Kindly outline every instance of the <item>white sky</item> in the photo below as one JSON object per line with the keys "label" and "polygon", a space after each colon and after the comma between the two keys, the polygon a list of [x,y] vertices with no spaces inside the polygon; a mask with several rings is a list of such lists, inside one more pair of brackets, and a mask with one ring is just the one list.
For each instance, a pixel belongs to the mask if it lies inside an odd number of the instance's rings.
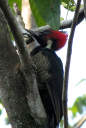
{"label": "white sky", "polygon": [[[74,38],[73,45],[72,55],[70,69],[69,83],[68,96],[68,106],[71,106],[75,100],[76,98],[77,97],[81,95],[86,93],[86,81],[81,84],[77,86],[75,86],[80,80],[84,78],[85,80],[86,78],[86,58],[85,60],[86,56],[86,23],[85,19],[82,23],[77,26]],[[67,46],[67,42],[65,46],[62,50],[61,50],[56,53],[61,57],[61,58],[63,62],[65,68],[66,54]],[[0,128],[10,128],[10,126],[6,125],[4,122],[4,115],[1,115],[0,118]],[[62,9],[62,17],[66,17],[66,16],[67,11],[64,9]],[[74,13],[68,12],[68,16],[67,17],[70,18],[74,15],[72,14]],[[85,128],[86,127],[86,123],[84,127],[84,124],[82,128]],[[76,122],[77,119],[78,121],[78,117],[75,121],[72,122]],[[68,28],[68,34],[70,30]],[[69,120],[70,122],[71,124],[71,120]],[[4,109],[3,112],[4,114]],[[1,109],[1,105],[0,107]]]}

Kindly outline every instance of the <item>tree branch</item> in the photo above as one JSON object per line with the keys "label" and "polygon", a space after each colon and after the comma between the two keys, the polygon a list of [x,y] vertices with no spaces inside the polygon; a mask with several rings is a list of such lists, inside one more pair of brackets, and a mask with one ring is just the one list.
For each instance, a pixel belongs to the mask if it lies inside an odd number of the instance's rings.
{"label": "tree branch", "polygon": [[86,0],[83,0],[84,4],[84,8],[85,20],[86,18]]}
{"label": "tree branch", "polygon": [[86,120],[86,115],[85,115],[72,127],[75,128],[79,128],[83,125]]}
{"label": "tree branch", "polygon": [[69,71],[71,58],[72,48],[74,34],[77,23],[78,17],[80,6],[81,0],[77,0],[77,4],[75,12],[73,21],[70,35],[68,43],[67,57],[66,61],[65,72],[64,76],[63,89],[63,94],[62,98],[63,102],[63,106],[64,120],[64,128],[68,128],[68,119],[67,104],[67,97],[68,85]]}
{"label": "tree branch", "polygon": [[8,1],[6,0],[1,0],[0,2],[0,6],[2,10],[3,11],[6,18],[10,27],[14,37],[16,41],[16,43],[19,53],[20,61],[21,65],[25,78],[27,85],[27,96],[29,108],[31,112],[32,115],[36,121],[38,121],[42,126],[46,121],[47,117],[46,116],[45,110],[42,104],[42,103],[39,93],[37,84],[36,79],[36,77],[34,73],[33,67],[33,63],[29,54],[28,53],[25,42],[24,41],[22,33],[19,27],[15,17],[14,17],[8,4]]}
{"label": "tree branch", "polygon": [[[71,28],[72,22],[73,24],[73,19],[69,20],[65,20],[61,22],[60,29],[64,29]],[[85,17],[84,12],[84,8],[83,8],[81,9],[80,9],[77,22],[77,26]]]}
{"label": "tree branch", "polygon": [[[11,38],[10,40],[9,32],[7,27],[7,23],[3,14],[0,8],[0,97],[4,106],[5,106],[11,125],[12,123],[13,128],[35,128],[34,126],[36,125],[33,118],[30,115],[30,111],[28,106],[27,101],[25,94],[26,88],[25,90],[24,79],[17,68],[17,66],[19,62],[19,58],[13,46],[12,45]],[[32,121],[33,125],[30,127]]]}

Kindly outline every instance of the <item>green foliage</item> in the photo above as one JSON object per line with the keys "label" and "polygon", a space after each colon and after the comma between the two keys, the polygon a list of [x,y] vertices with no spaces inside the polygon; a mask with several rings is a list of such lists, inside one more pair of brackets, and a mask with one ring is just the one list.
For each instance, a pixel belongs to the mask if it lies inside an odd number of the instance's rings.
{"label": "green foliage", "polygon": [[69,5],[74,5],[75,4],[74,0],[61,0],[61,2],[63,2],[68,5],[71,4]]}
{"label": "green foliage", "polygon": [[58,29],[60,24],[60,0],[28,0],[30,1],[30,5],[32,10],[32,12],[35,18],[36,22],[38,26],[43,26],[47,24],[49,25],[54,29]]}
{"label": "green foliage", "polygon": [[62,0],[62,5],[67,9],[71,11],[75,11],[76,7],[74,0]]}
{"label": "green foliage", "polygon": [[81,114],[83,113],[84,109],[85,106],[86,108],[86,95],[81,96],[83,97],[78,97],[71,108],[68,109],[71,110],[73,115],[73,117],[75,117],[77,113],[77,112]]}
{"label": "green foliage", "polygon": [[65,19],[62,17],[60,17],[60,21],[63,21]]}
{"label": "green foliage", "polygon": [[0,116],[2,113],[2,109],[0,109]]}
{"label": "green foliage", "polygon": [[13,7],[13,3],[16,3],[17,4],[19,9],[21,10],[22,0],[8,0],[10,6]]}

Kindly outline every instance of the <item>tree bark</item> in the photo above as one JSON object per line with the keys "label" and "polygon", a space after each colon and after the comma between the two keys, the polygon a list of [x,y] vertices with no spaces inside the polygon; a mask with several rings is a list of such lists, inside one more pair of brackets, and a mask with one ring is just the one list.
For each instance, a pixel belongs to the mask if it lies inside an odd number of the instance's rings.
{"label": "tree bark", "polygon": [[1,9],[0,10],[0,42],[0,75],[0,95],[2,102],[3,103],[5,107],[11,124],[12,124],[13,128],[29,128],[30,118],[29,110],[27,102],[25,95],[25,87],[23,78],[19,72],[19,70],[17,68],[18,62],[19,64],[19,59],[14,48],[13,49],[12,43],[10,39],[9,33],[7,27],[7,23],[3,16]]}
{"label": "tree bark", "polygon": [[[7,27],[8,25],[3,15],[3,13],[1,9],[0,10],[0,95],[3,105],[4,105],[8,115],[9,119],[10,122],[13,128],[47,128],[47,125],[46,121],[41,124],[34,120],[34,117],[31,116],[30,106],[28,105],[27,92],[27,86],[26,80],[23,73],[22,73],[19,64],[20,66],[20,59],[17,54],[15,49],[12,44],[12,42],[10,38],[9,32]],[[39,108],[40,110],[40,105]],[[40,118],[39,121],[41,120]],[[35,93],[35,90],[34,91]]]}
{"label": "tree bark", "polygon": [[75,128],[79,128],[85,123],[86,119],[86,115],[85,115],[72,127]]}
{"label": "tree bark", "polygon": [[84,4],[84,8],[85,20],[86,18],[86,0],[83,0]]}

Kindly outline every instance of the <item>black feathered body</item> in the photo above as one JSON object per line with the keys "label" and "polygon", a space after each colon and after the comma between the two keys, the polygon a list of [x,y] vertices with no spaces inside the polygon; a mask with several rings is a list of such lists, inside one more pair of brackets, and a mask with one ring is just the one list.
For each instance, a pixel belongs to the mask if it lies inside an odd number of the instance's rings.
{"label": "black feathered body", "polygon": [[61,120],[63,114],[62,109],[62,93],[63,77],[63,68],[62,63],[60,59],[55,53],[55,52],[49,49],[45,48],[38,47],[34,49],[31,54],[32,58],[33,61],[36,67],[36,74],[38,85],[40,95],[45,109],[47,114],[48,120],[49,125],[48,123],[49,128],[56,128],[56,125],[58,125],[60,120]]}

